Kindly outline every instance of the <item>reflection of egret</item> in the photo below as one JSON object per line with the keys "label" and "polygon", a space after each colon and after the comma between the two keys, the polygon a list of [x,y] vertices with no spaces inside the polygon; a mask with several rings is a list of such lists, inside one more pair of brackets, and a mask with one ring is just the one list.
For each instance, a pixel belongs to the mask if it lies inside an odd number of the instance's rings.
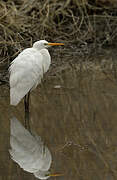
{"label": "reflection of egret", "polygon": [[41,40],[34,43],[32,48],[28,48],[24,50],[13,60],[9,69],[10,73],[10,104],[13,105],[17,105],[24,96],[25,96],[25,112],[28,111],[29,111],[29,93],[27,97],[26,98],[26,94],[30,92],[30,90],[34,89],[40,83],[44,73],[48,71],[51,62],[51,58],[49,53],[47,49],[48,47],[58,45],[65,45],[62,43],[48,43],[48,42],[44,40]]}
{"label": "reflection of egret", "polygon": [[50,177],[51,176],[59,176],[59,174],[55,174],[51,175],[48,170],[49,170],[52,160],[51,154],[49,150],[46,146],[44,146],[43,142],[42,142],[40,137],[36,134],[33,135],[29,133],[29,131],[24,128],[18,120],[15,117],[11,119],[11,129],[10,142],[11,148],[9,151],[12,159],[19,164],[20,167],[24,169],[24,170],[34,174],[37,178],[42,179],[46,179]]}

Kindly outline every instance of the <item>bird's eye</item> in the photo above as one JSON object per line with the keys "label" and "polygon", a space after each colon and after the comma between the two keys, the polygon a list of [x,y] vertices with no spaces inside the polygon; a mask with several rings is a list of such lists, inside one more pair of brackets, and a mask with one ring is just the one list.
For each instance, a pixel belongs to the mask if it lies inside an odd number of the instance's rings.
{"label": "bird's eye", "polygon": [[49,44],[48,43],[44,43],[45,46]]}

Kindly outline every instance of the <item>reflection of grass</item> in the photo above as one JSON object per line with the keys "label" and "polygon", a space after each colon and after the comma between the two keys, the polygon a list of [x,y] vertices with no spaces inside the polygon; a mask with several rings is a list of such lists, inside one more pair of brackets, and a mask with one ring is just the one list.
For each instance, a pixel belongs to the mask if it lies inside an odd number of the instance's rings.
{"label": "reflection of grass", "polygon": [[1,52],[0,50],[1,58],[1,62],[7,61],[14,58],[20,50],[31,45],[34,41],[41,39],[46,39],[50,41],[56,41],[71,42],[78,46],[78,45],[85,44],[94,43],[95,46],[98,45],[102,46],[106,43],[111,44],[115,42],[116,36],[116,20],[117,22],[116,13],[116,9],[117,8],[113,9],[114,5],[114,1],[110,1],[109,7],[106,3],[101,4],[101,0],[100,1],[94,0],[96,1],[84,0],[69,0],[65,1],[61,0],[54,0],[47,1],[49,0],[39,1],[35,0],[25,1],[23,0],[19,2],[18,0],[10,1],[5,2],[0,0],[0,40]]}

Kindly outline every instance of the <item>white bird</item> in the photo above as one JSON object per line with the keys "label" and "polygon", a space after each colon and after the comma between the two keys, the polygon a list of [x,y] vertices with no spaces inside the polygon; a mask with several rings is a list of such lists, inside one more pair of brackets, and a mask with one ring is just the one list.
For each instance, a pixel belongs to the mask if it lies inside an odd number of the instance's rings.
{"label": "white bird", "polygon": [[45,40],[41,40],[34,43],[32,48],[28,48],[22,51],[12,62],[9,69],[10,75],[10,104],[16,106],[25,95],[31,90],[35,88],[40,82],[41,84],[41,79],[43,78],[43,74],[47,72],[51,63],[51,58],[47,48],[51,46],[61,45],[65,45],[62,43],[49,43]]}
{"label": "white bird", "polygon": [[50,174],[48,170],[49,170],[50,166],[51,166],[52,158],[51,154],[49,150],[43,143],[41,140],[40,136],[39,136],[36,134],[32,135],[29,131],[25,129],[19,121],[15,118],[15,117],[11,119],[10,130],[10,144],[11,148],[9,151],[10,154],[12,159],[17,163],[18,163],[20,167],[24,169],[26,171],[34,174],[34,176],[40,179],[46,179],[50,177],[51,176],[60,176],[60,174]]}

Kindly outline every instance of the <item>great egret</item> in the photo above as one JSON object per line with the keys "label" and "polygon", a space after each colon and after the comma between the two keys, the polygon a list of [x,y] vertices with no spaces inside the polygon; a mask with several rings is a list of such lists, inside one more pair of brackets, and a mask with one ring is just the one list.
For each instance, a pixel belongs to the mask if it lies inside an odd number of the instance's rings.
{"label": "great egret", "polygon": [[40,83],[44,73],[46,73],[51,63],[51,58],[47,48],[51,46],[61,45],[65,45],[62,43],[50,43],[45,40],[41,40],[34,43],[32,48],[28,48],[24,50],[12,61],[9,69],[10,75],[10,104],[16,106],[25,95],[24,104],[25,102],[25,127],[27,127],[26,122],[29,121],[29,94],[27,96],[27,92],[28,93],[33,89]]}
{"label": "great egret", "polygon": [[48,171],[51,165],[52,159],[51,153],[50,153],[49,149],[45,146],[41,140],[40,136],[39,136],[36,134],[32,135],[29,131],[25,129],[19,121],[18,121],[15,117],[11,119],[10,130],[10,144],[11,148],[9,151],[10,154],[12,159],[17,163],[18,163],[21,168],[22,168],[26,171],[34,174],[35,176],[36,177],[40,179],[46,179],[50,177],[51,176],[61,176],[61,174],[50,174],[50,172]]}
{"label": "great egret", "polygon": [[47,48],[51,46],[61,45],[65,45],[62,43],[49,43],[45,40],[41,40],[34,43],[32,48],[28,48],[24,50],[12,61],[9,69],[10,75],[10,104],[16,106],[25,95],[31,90],[35,88],[40,83],[43,76],[43,74],[47,72],[51,63],[51,58]]}

